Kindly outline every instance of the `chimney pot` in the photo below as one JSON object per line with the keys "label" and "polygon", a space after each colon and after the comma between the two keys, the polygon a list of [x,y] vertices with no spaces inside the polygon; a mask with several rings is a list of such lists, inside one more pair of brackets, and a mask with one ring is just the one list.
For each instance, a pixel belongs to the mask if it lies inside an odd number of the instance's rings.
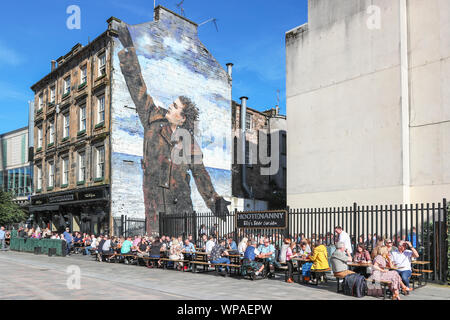
{"label": "chimney pot", "polygon": [[226,64],[227,68],[227,72],[230,77],[231,79],[232,77],[232,69],[234,65],[233,63],[228,63]]}
{"label": "chimney pot", "polygon": [[56,62],[57,61],[53,60],[51,62],[51,71],[54,71],[56,68]]}

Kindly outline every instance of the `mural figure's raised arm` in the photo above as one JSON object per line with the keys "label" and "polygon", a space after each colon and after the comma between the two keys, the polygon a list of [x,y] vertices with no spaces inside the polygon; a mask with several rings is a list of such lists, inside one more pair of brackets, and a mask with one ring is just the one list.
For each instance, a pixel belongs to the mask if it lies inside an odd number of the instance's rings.
{"label": "mural figure's raised arm", "polygon": [[152,97],[147,92],[147,88],[143,78],[140,66],[129,30],[126,24],[121,23],[118,29],[119,38],[124,48],[118,54],[121,70],[127,84],[130,94],[135,105],[143,126],[148,122],[149,114],[155,106]]}

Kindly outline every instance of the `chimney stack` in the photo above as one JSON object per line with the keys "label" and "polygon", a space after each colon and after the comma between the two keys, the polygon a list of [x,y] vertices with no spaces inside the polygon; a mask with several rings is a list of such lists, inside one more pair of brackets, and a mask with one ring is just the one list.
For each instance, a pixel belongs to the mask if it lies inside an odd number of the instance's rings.
{"label": "chimney stack", "polygon": [[232,77],[232,69],[234,65],[233,63],[228,63],[226,64],[227,68],[227,72],[230,77],[231,79]]}
{"label": "chimney stack", "polygon": [[57,61],[53,60],[51,62],[51,71],[54,71],[56,68],[56,62]]}

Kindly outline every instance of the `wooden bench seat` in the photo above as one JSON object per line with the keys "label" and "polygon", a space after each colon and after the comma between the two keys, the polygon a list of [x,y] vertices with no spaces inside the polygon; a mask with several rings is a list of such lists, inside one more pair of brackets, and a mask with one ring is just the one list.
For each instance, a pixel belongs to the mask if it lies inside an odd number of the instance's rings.
{"label": "wooden bench seat", "polygon": [[318,285],[320,281],[318,280],[321,278],[323,278],[324,282],[327,282],[327,278],[325,273],[332,270],[330,269],[332,268],[329,268],[325,269],[312,269],[310,270],[311,274],[315,274],[315,282],[311,283],[314,285]]}
{"label": "wooden bench seat", "polygon": [[420,272],[425,273],[433,273],[433,270],[423,270],[413,269],[411,270],[415,273],[422,273]]}

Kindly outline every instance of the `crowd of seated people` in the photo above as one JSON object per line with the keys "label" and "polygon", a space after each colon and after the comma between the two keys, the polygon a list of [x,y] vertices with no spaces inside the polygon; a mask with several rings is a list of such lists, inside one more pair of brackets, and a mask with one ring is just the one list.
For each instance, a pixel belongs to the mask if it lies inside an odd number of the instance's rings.
{"label": "crowd of seated people", "polygon": [[[370,279],[391,281],[390,288],[395,299],[399,299],[399,293],[411,291],[409,281],[412,272],[411,260],[420,256],[415,248],[418,242],[415,232],[409,237],[413,242],[405,240],[407,236],[401,237],[394,235],[391,240],[376,234],[362,235],[353,239],[340,227],[335,227],[335,233],[313,234],[308,238],[302,233],[284,237],[278,234],[242,233],[237,234],[231,233],[227,234],[221,239],[217,238],[217,225],[209,229],[202,225],[196,242],[190,233],[186,236],[170,237],[165,235],[157,236],[111,237],[107,235],[97,235],[77,232],[71,233],[68,228],[62,234],[39,228],[19,228],[18,237],[44,239],[60,239],[67,242],[67,253],[80,252],[87,255],[100,254],[135,255],[140,263],[150,268],[156,266],[146,257],[156,259],[157,266],[161,266],[160,258],[165,257],[169,259],[174,268],[180,270],[189,268],[189,261],[194,260],[198,250],[205,252],[211,264],[230,264],[229,255],[240,255],[242,265],[251,269],[257,275],[279,268],[282,264],[287,266],[286,282],[293,284],[294,258],[308,258],[307,262],[301,265],[302,280],[306,283],[313,283],[316,270],[326,270],[331,268],[335,276],[343,277],[356,272]],[[348,267],[349,262],[363,264],[350,271]],[[230,271],[227,266],[223,270]],[[396,269],[392,270],[395,264]]]}

